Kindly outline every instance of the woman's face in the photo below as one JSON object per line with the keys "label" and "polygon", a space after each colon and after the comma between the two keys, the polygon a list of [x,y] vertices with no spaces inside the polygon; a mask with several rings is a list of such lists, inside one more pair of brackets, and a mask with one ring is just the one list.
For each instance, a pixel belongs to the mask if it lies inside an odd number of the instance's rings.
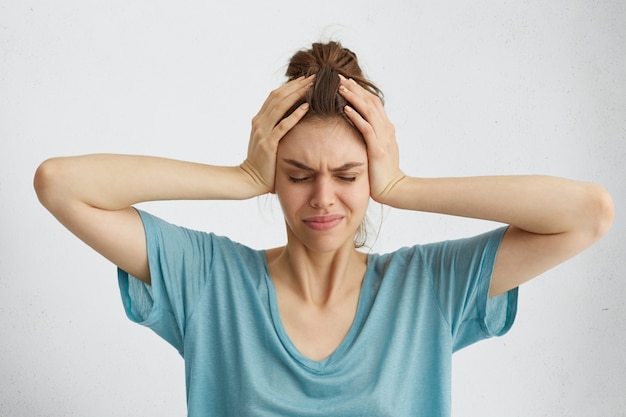
{"label": "woman's face", "polygon": [[365,215],[370,195],[366,147],[360,134],[346,122],[340,119],[327,121],[307,119],[300,122],[283,137],[278,147],[275,189],[286,220],[289,242],[300,242],[311,250],[322,252],[334,251],[345,245],[354,246],[354,236]]}

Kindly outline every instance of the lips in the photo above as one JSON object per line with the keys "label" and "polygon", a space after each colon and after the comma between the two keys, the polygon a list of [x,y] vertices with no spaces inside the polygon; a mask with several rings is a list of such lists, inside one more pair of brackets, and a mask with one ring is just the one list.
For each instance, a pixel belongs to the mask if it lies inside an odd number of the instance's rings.
{"label": "lips", "polygon": [[319,231],[325,231],[333,228],[338,225],[342,221],[344,217],[341,215],[323,215],[321,216],[315,216],[304,219],[303,222],[309,227],[314,230]]}

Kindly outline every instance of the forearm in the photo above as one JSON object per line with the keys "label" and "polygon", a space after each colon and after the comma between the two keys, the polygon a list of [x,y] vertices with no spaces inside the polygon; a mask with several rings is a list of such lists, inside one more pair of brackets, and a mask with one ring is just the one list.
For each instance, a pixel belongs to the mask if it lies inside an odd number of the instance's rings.
{"label": "forearm", "polygon": [[611,207],[610,198],[603,188],[593,184],[546,176],[493,176],[487,177],[449,178],[427,179],[407,177],[397,184],[387,204],[398,208],[438,213],[489,220],[512,225],[529,232],[544,234],[561,233],[586,228],[590,229],[608,227],[602,223],[609,217],[605,211]]}
{"label": "forearm", "polygon": [[134,204],[147,201],[169,200],[220,199],[243,199],[253,197],[256,193],[254,185],[240,167],[221,167],[154,157],[123,155],[98,154],[73,157],[55,158],[44,162],[39,168],[35,177],[35,187],[40,198],[45,205],[50,206],[69,201],[79,201],[94,207],[110,210],[122,209]]}

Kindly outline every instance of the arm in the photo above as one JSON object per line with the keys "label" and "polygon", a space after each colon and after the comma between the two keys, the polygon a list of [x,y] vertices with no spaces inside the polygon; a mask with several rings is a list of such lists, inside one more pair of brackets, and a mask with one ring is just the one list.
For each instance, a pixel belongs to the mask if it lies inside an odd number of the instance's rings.
{"label": "arm", "polygon": [[128,273],[148,283],[150,279],[144,229],[139,215],[131,206],[139,202],[165,200],[222,199],[246,199],[272,191],[276,149],[282,136],[303,117],[307,109],[302,107],[280,122],[280,118],[303,94],[311,80],[300,78],[273,91],[254,120],[247,158],[241,166],[226,167],[201,164],[154,157],[121,155],[91,155],[50,159],[42,163],[35,174],[34,184],[39,200],[60,222],[83,241]]}
{"label": "arm", "polygon": [[500,176],[490,177],[423,179],[404,177],[383,199],[393,207],[489,220],[511,225],[505,234],[496,259],[489,296],[494,296],[514,288],[577,254],[594,243],[608,231],[613,217],[613,208],[611,198],[603,188],[594,184],[552,177],[538,176]]}
{"label": "arm", "polygon": [[138,214],[130,205],[145,201],[183,199],[220,198],[245,198],[253,193],[253,188],[242,169],[235,167],[217,167],[151,157],[120,155],[88,155],[84,156],[49,159],[41,164],[35,175],[35,187],[40,201],[61,223],[83,241],[124,270],[142,280],[149,282],[149,273],[144,230]]}
{"label": "arm", "polygon": [[503,238],[497,257],[490,290],[490,297],[505,292],[563,262],[591,245],[607,232],[613,219],[613,203],[605,188],[593,184],[545,176],[511,176],[425,179],[406,176],[400,169],[398,163],[399,158],[394,129],[388,119],[378,98],[364,90],[350,80],[342,79],[340,91],[356,111],[346,107],[346,112],[363,135],[367,145],[372,199],[397,208],[432,212],[495,221],[511,225]]}

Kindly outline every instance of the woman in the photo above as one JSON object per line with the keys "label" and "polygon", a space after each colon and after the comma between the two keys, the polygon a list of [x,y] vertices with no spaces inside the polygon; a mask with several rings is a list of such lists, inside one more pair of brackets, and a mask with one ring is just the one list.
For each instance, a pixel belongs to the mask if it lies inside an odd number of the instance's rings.
{"label": "woman", "polygon": [[[332,41],[295,54],[287,71],[289,82],[272,92],[253,121],[247,157],[239,167],[215,166],[142,156],[94,155],[46,160],[36,172],[35,185],[40,201],[72,232],[119,267],[119,282],[128,317],[151,328],[179,350],[185,361],[189,416],[227,415],[350,416],[414,415],[447,416],[450,412],[451,353],[484,338],[507,332],[516,312],[517,286],[589,247],[609,229],[613,214],[611,198],[601,186],[551,177],[533,176],[424,179],[407,176],[400,168],[394,129],[385,112],[378,89],[362,75],[355,54]],[[212,234],[184,229],[132,208],[133,204],[153,200],[244,199],[275,192],[283,210],[287,232],[286,246],[260,252]],[[400,249],[388,255],[366,254],[356,249],[369,199],[392,207],[490,220],[509,225],[472,238]]]}

